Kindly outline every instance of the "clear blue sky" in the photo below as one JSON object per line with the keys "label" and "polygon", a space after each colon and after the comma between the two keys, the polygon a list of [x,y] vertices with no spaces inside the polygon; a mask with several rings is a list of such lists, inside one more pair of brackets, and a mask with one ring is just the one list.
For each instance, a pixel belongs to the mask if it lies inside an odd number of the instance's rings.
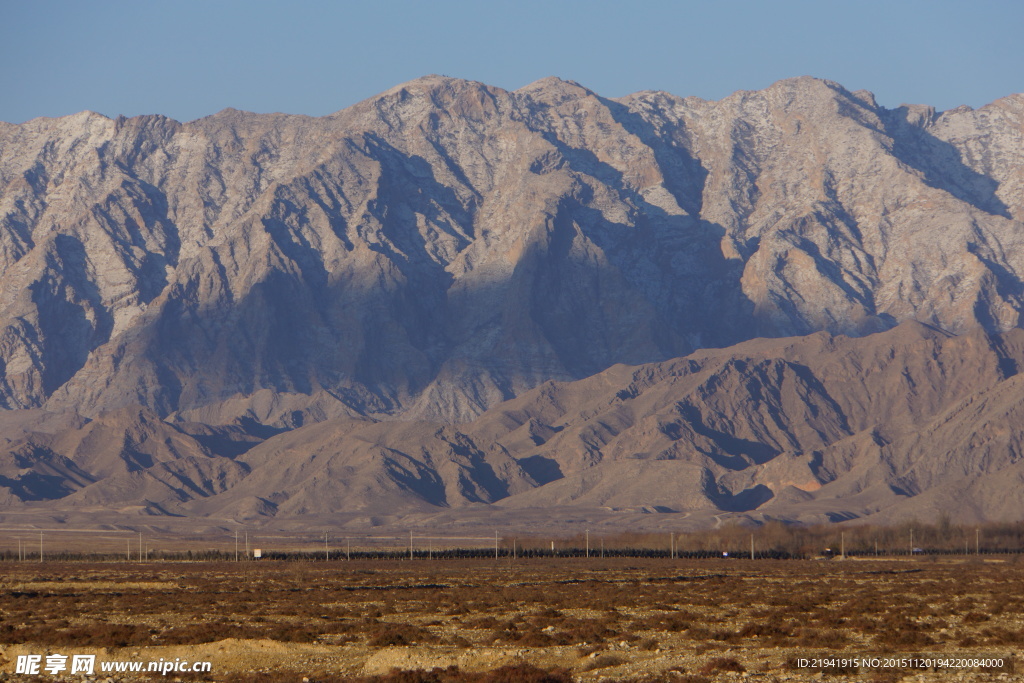
{"label": "clear blue sky", "polygon": [[759,89],[788,76],[810,75],[836,80],[851,90],[872,89],[883,106],[925,102],[944,110],[964,103],[976,107],[1024,88],[1024,1],[865,0],[669,2],[479,1],[269,2],[262,0],[170,0],[94,1],[0,0],[0,121],[19,122],[38,116],[58,116],[89,109],[111,116],[159,113],[187,121],[226,108],[321,115],[336,111],[397,84],[433,72],[515,89],[549,74],[575,80],[605,96],[616,97],[647,88],[717,100],[739,89]]}

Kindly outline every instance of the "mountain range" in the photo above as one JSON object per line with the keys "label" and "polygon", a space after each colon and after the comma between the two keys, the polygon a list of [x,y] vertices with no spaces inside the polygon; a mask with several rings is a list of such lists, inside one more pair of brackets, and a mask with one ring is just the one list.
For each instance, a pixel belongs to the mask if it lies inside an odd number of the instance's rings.
{"label": "mountain range", "polygon": [[227,111],[184,124],[159,116],[111,119],[91,112],[0,127],[0,499],[9,515],[99,514],[265,521],[342,514],[354,520],[532,514],[554,508],[622,519],[659,512],[700,525],[731,517],[809,521],[947,515],[970,520],[1019,518],[1020,368],[1024,295],[1024,95],[1012,95],[981,108],[880,107],[871,93],[804,76],[713,102],[652,91],[609,100],[571,81],[547,78],[515,91],[430,75],[322,118]]}

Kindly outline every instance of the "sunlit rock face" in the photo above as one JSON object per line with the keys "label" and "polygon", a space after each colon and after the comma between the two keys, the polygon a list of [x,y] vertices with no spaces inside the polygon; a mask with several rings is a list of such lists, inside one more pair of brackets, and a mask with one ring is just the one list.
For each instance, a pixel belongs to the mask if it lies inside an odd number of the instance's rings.
{"label": "sunlit rock face", "polygon": [[422,510],[486,504],[516,510],[557,504],[616,509],[728,511],[804,519],[913,513],[963,495],[974,518],[1015,517],[1021,434],[1017,417],[1024,262],[1024,97],[1016,94],[979,109],[881,108],[870,93],[802,77],[712,102],[649,91],[614,100],[552,77],[511,92],[472,82],[429,75],[324,118],[225,111],[187,124],[155,116],[111,119],[91,112],[0,127],[0,409],[0,496],[7,504],[52,505],[68,509],[126,506],[148,515],[298,516],[348,509]]}
{"label": "sunlit rock face", "polygon": [[402,85],[332,116],[317,118],[226,111],[185,124],[157,116],[112,120],[91,112],[0,127],[0,406],[78,410],[87,415],[133,405],[192,420],[222,423],[243,415],[282,425],[362,413],[461,421],[546,380],[580,379],[615,364],[657,361],[753,338],[825,331],[861,335],[914,319],[957,333],[978,325],[998,331],[1018,326],[1024,266],[1020,221],[1024,204],[1024,98],[1014,95],[980,109],[937,113],[925,107],[880,108],[868,92],[849,93],[836,83],[802,77],[712,102],[649,91],[610,101],[578,85],[552,78],[509,92],[473,82],[431,76]]}

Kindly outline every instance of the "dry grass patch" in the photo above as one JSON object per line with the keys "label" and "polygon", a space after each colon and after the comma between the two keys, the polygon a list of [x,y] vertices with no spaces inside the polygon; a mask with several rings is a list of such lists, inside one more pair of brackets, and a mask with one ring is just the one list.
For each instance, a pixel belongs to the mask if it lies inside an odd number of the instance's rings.
{"label": "dry grass patch", "polygon": [[[872,652],[1003,656],[1024,644],[1024,564],[943,562],[634,560],[532,560],[515,564],[491,561],[171,564],[121,566],[114,564],[52,564],[30,567],[8,562],[0,589],[0,644],[46,648],[167,648],[225,641],[286,643],[288,647],[319,646],[349,680],[363,680],[361,663],[386,648],[405,648],[416,656],[446,656],[451,663],[464,653],[509,651],[536,668],[516,670],[524,676],[562,676],[554,670],[573,668],[588,681],[610,668],[624,681],[728,676],[727,659],[753,671],[767,654],[777,670],[787,657]],[[478,681],[484,668],[496,674],[506,663],[419,665],[411,654],[409,671],[379,681],[422,680]],[[317,681],[315,671],[329,671],[318,659],[293,670]],[[253,670],[245,681],[274,673]]]}

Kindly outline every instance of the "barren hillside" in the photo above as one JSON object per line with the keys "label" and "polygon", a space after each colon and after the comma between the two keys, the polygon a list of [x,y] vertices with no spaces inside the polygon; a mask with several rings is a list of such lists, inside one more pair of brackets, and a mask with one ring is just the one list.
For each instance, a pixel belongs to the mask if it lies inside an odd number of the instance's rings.
{"label": "barren hillside", "polygon": [[1020,316],[1024,300],[1024,96],[1013,95],[979,109],[881,108],[870,93],[804,77],[712,102],[649,91],[610,101],[575,83],[550,78],[511,92],[477,83],[429,75],[324,118],[225,111],[187,124],[156,116],[110,119],[91,112],[0,127],[0,498],[10,510],[100,510],[232,519],[265,519],[341,513],[424,514],[464,508],[500,514],[545,507],[808,519],[924,514],[957,499],[962,518],[1018,518]]}

